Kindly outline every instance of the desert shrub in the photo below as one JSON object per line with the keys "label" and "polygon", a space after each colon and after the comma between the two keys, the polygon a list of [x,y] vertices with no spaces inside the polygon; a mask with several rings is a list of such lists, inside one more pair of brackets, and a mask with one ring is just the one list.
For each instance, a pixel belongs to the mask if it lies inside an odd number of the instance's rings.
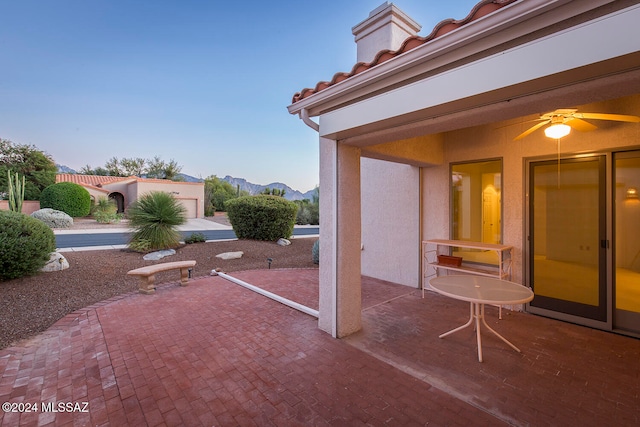
{"label": "desert shrub", "polygon": [[49,208],[45,208],[36,211],[31,214],[32,217],[37,219],[45,223],[48,227],[55,228],[70,228],[73,224],[73,218],[64,212],[56,210]]}
{"label": "desert shrub", "polygon": [[298,213],[296,219],[296,224],[305,225],[307,224],[312,225],[319,225],[319,187],[316,187],[312,196],[312,200],[306,199],[294,201],[299,207]]}
{"label": "desert shrub", "polygon": [[320,241],[316,240],[312,248],[312,262],[315,264],[319,264],[320,260],[320,256],[319,252],[320,248]]}
{"label": "desert shrub", "polygon": [[27,215],[11,211],[0,211],[0,280],[8,280],[37,273],[49,259],[49,253],[55,251],[55,237],[53,231],[42,222]]}
{"label": "desert shrub", "polygon": [[200,233],[192,233],[191,235],[186,238],[184,240],[186,244],[189,244],[206,242],[206,237],[204,234]]}
{"label": "desert shrub", "polygon": [[84,188],[77,184],[69,182],[61,182],[49,186],[44,189],[40,195],[40,204],[41,208],[50,208],[64,212],[73,217],[82,217],[86,216],[90,213],[91,203],[90,193]]}
{"label": "desert shrub", "polygon": [[269,195],[259,195],[255,196],[247,196],[229,200],[225,204],[227,214],[236,235],[239,239],[248,239],[274,241],[280,238],[287,238],[292,235],[298,208],[296,204],[281,197]]}
{"label": "desert shrub", "polygon": [[296,218],[296,224],[303,225],[319,225],[319,205],[316,203],[312,203],[305,199],[306,200],[296,201],[295,202],[299,207]]}
{"label": "desert shrub", "polygon": [[114,200],[105,198],[106,197],[100,197],[93,206],[92,211],[92,215],[97,222],[106,224],[111,223],[116,223],[120,221],[122,217],[117,212],[117,206]]}
{"label": "desert shrub", "polygon": [[[186,222],[184,206],[169,193],[156,191],[144,194],[128,208],[127,215],[130,221],[130,226],[134,229],[129,244],[131,249],[143,252],[150,250],[158,250],[178,247],[182,236],[176,227]],[[147,249],[140,250],[142,246]],[[145,240],[148,244],[143,244]]]}
{"label": "desert shrub", "polygon": [[129,249],[130,249],[136,252],[146,253],[151,251],[151,243],[149,240],[145,239],[139,239],[137,240],[133,240],[129,242]]}

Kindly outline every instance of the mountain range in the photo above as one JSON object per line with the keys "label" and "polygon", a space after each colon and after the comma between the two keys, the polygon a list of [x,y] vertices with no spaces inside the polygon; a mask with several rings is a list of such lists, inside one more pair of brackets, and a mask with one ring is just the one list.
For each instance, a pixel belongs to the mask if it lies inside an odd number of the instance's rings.
{"label": "mountain range", "polygon": [[[285,199],[290,200],[302,200],[304,199],[313,200],[315,189],[310,190],[304,193],[293,189],[284,183],[276,182],[265,185],[257,184],[252,183],[243,178],[236,178],[228,175],[220,180],[230,183],[234,187],[238,187],[242,190],[247,191],[249,194],[254,195],[262,193],[266,188],[273,189],[285,190]],[[200,182],[205,181],[201,178],[197,178],[186,174],[180,173],[179,175],[187,182]],[[58,173],[69,173],[74,174],[78,172],[64,165],[56,165],[58,169]]]}
{"label": "mountain range", "polygon": [[302,200],[304,199],[313,200],[313,196],[315,192],[315,188],[304,193],[293,189],[284,183],[276,182],[265,185],[255,184],[252,183],[243,178],[235,178],[227,175],[221,180],[228,182],[235,187],[239,186],[240,190],[246,191],[250,194],[253,195],[262,193],[266,188],[273,189],[285,190],[285,194],[284,197],[289,200]]}

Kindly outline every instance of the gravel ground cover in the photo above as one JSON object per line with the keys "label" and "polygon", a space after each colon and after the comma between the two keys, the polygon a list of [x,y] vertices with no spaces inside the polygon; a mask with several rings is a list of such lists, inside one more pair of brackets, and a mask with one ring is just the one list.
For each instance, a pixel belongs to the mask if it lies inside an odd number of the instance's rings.
{"label": "gravel ground cover", "polygon": [[[280,246],[273,242],[241,240],[214,242],[185,245],[178,249],[176,254],[157,261],[144,261],[141,254],[125,250],[112,250],[69,252],[63,253],[70,265],[69,269],[58,272],[45,273],[8,281],[0,282],[0,349],[8,347],[14,342],[40,333],[67,314],[120,294],[138,291],[138,278],[125,275],[128,270],[157,263],[184,260],[196,260],[197,264],[193,272],[193,277],[208,276],[213,268],[220,268],[226,272],[245,270],[265,269],[269,267],[267,258],[272,258],[271,268],[318,268],[311,260],[311,251],[316,238],[298,238],[291,240],[292,244],[288,246]],[[179,272],[171,271],[156,275],[156,284],[179,282]],[[222,260],[216,257],[217,253],[243,251],[244,257],[233,260]]]}

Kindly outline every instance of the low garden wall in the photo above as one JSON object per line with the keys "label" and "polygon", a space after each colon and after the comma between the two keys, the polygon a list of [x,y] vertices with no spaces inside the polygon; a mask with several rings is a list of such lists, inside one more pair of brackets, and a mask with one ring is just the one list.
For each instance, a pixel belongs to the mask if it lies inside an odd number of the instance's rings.
{"label": "low garden wall", "polygon": [[[29,215],[34,212],[40,209],[40,201],[34,201],[24,200],[22,208],[22,213]],[[9,210],[9,200],[0,200],[0,210]]]}

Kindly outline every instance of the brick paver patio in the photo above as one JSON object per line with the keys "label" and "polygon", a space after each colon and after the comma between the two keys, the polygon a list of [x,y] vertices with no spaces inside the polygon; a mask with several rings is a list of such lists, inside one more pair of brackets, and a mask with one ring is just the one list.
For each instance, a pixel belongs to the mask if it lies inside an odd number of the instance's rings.
{"label": "brick paver patio", "polygon": [[[0,412],[1,426],[32,425],[240,426],[375,425],[637,425],[640,421],[640,340],[616,335],[522,313],[510,313],[500,322],[495,311],[488,307],[488,322],[523,350],[521,355],[487,334],[483,336],[484,363],[478,363],[472,329],[438,340],[437,335],[466,321],[468,305],[429,292],[424,300],[417,290],[363,277],[363,332],[340,341],[317,329],[317,320],[216,276],[192,280],[187,288],[172,284],[160,287],[155,295],[128,294],[68,315],[45,332],[0,352],[0,402],[35,404],[39,410],[32,413]],[[263,270],[233,273],[241,279],[317,309],[318,270]],[[74,412],[51,411],[53,403],[69,402]]]}

